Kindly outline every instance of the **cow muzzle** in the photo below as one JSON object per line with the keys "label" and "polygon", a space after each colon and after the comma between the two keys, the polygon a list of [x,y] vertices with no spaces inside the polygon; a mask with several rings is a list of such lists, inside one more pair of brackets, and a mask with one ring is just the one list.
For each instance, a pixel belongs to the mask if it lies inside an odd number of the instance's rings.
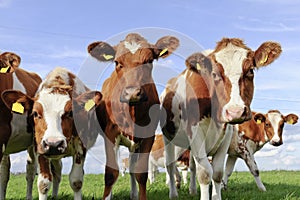
{"label": "cow muzzle", "polygon": [[44,154],[49,155],[59,155],[64,153],[66,149],[67,146],[66,141],[65,139],[57,138],[49,138],[42,141],[42,148],[44,152]]}
{"label": "cow muzzle", "polygon": [[127,103],[131,106],[134,106],[146,101],[148,99],[144,91],[141,87],[126,87],[122,92],[120,97],[120,101],[123,103]]}
{"label": "cow muzzle", "polygon": [[245,106],[243,107],[230,107],[226,109],[225,114],[225,120],[230,123],[233,124],[237,124],[242,123],[251,119],[251,113],[250,109],[249,109]]}

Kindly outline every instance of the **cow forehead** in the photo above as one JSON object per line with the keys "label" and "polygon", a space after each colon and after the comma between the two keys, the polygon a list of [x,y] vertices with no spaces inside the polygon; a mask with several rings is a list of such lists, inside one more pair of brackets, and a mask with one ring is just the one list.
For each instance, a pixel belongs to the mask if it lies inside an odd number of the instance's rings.
{"label": "cow forehead", "polygon": [[275,112],[269,112],[267,115],[269,120],[271,123],[273,127],[277,127],[281,120],[282,120],[282,116],[281,113]]}
{"label": "cow forehead", "polygon": [[136,41],[132,40],[134,41],[124,41],[119,44],[116,51],[116,58],[120,59],[121,57],[121,60],[124,56],[133,58],[134,59],[137,61],[145,59],[145,57],[153,56],[152,53],[152,51],[150,49],[151,45],[145,41]]}
{"label": "cow forehead", "polygon": [[39,96],[37,102],[41,104],[43,108],[44,114],[45,115],[47,115],[47,113],[57,113],[61,116],[64,112],[66,103],[71,100],[70,96],[66,94],[54,93],[49,93],[46,91],[42,90],[39,94]]}
{"label": "cow forehead", "polygon": [[225,76],[230,77],[238,76],[238,77],[242,75],[243,69],[243,63],[244,61],[247,57],[249,50],[241,47],[236,46],[230,43],[227,46],[214,54],[217,62],[222,65],[222,66],[224,70]]}

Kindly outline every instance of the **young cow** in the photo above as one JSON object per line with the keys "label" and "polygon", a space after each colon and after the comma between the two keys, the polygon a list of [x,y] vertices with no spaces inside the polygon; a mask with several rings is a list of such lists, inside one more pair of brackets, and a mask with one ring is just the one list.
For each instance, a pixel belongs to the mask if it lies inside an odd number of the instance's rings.
{"label": "young cow", "polygon": [[68,156],[73,156],[73,163],[69,178],[70,185],[74,192],[74,199],[81,199],[81,190],[83,182],[83,166],[87,150],[95,143],[98,134],[97,130],[86,128],[90,121],[98,122],[93,108],[100,104],[100,100],[102,96],[100,92],[92,92],[73,74],[63,68],[56,68],[50,72],[46,78],[41,84],[34,98],[17,90],[11,90],[5,91],[2,95],[3,100],[7,107],[13,112],[20,114],[29,113],[30,117],[29,121],[34,131],[34,150],[35,158],[38,164],[38,178],[37,183],[39,194],[39,199],[47,199],[47,194],[53,181],[52,197],[57,197],[59,184],[61,179],[61,169],[62,167],[61,158]]}
{"label": "young cow", "polygon": [[281,114],[278,110],[271,110],[264,114],[252,112],[252,116],[253,116],[251,120],[239,125],[235,125],[230,146],[228,152],[228,156],[226,164],[226,169],[223,181],[224,187],[226,190],[228,179],[232,173],[234,166],[236,162],[237,158],[242,158],[245,162],[254,178],[258,187],[261,191],[267,191],[261,180],[259,176],[259,171],[256,163],[254,157],[254,153],[258,151],[268,142],[274,146],[279,146],[283,144],[282,137],[283,129],[285,123],[292,124],[297,124],[298,116],[294,114],[289,114],[285,116]]}
{"label": "young cow", "polygon": [[[27,199],[32,199],[32,188],[35,172],[35,165],[32,152],[33,136],[33,130],[27,125],[28,113],[25,115],[12,114],[9,109],[4,105],[4,103],[0,97],[0,148],[1,146],[0,157],[0,197],[1,200],[5,199],[7,185],[10,173],[10,159],[9,154],[27,150],[30,156],[27,162],[26,172],[27,188]],[[15,54],[10,52],[6,52],[1,54],[0,55],[0,96],[3,91],[10,89],[19,90],[31,97],[33,97],[38,88],[39,85],[42,80],[37,74],[28,72],[22,69],[18,68],[22,58]]]}
{"label": "young cow", "polygon": [[[165,154],[163,136],[164,135],[160,134],[155,136],[155,140],[152,147],[149,158],[149,169],[148,178],[151,184],[154,182],[157,171],[158,171],[158,167],[165,168]],[[190,151],[176,146],[175,149],[175,158],[177,158],[176,166],[175,171],[176,184],[177,188],[180,188],[181,182],[181,176],[179,172],[178,168],[180,168],[182,172],[182,176],[184,184],[187,184],[187,176],[189,165]],[[166,184],[169,184],[169,177],[166,173]]]}
{"label": "young cow", "polygon": [[119,174],[119,167],[117,163],[117,152],[120,144],[127,146],[131,152],[129,158],[129,164],[131,179],[131,199],[138,199],[138,192],[136,186],[136,179],[139,185],[139,199],[146,199],[146,187],[148,168],[148,161],[149,155],[154,139],[154,134],[158,124],[159,118],[159,100],[155,84],[152,78],[153,61],[160,58],[164,58],[171,54],[178,46],[179,42],[177,38],[169,36],[163,37],[156,42],[156,44],[151,44],[139,34],[133,33],[127,35],[125,39],[115,46],[111,46],[104,42],[94,42],[88,46],[88,52],[99,61],[115,61],[115,69],[111,75],[104,83],[102,87],[103,100],[105,101],[105,112],[100,114],[106,115],[100,123],[105,134],[104,138],[106,151],[105,186],[103,197],[105,199],[111,199],[112,195],[112,187],[116,180]]}
{"label": "young cow", "polygon": [[[210,198],[209,191],[209,184],[213,178],[212,199],[221,199],[221,183],[223,175],[223,168],[226,153],[230,143],[232,132],[232,126],[229,124],[241,123],[251,118],[250,104],[252,100],[254,87],[253,81],[254,77],[254,70],[271,63],[281,54],[281,48],[279,44],[274,42],[265,42],[254,52],[244,44],[242,40],[235,38],[224,38],[219,42],[214,50],[207,57],[200,53],[196,53],[187,58],[186,63],[187,69],[182,72],[178,77],[170,79],[162,95],[162,106],[166,112],[166,120],[165,125],[162,121],[162,128],[165,139],[166,159],[167,171],[170,177],[170,190],[169,197],[174,198],[178,196],[174,180],[175,164],[174,145],[180,146],[184,148],[190,147],[193,158],[191,164],[195,161],[197,173],[197,177],[201,188],[201,200],[207,200]],[[212,156],[212,164],[209,163],[207,156]],[[189,191],[196,194],[196,189],[194,184],[194,188]],[[191,173],[191,177],[196,175]]]}

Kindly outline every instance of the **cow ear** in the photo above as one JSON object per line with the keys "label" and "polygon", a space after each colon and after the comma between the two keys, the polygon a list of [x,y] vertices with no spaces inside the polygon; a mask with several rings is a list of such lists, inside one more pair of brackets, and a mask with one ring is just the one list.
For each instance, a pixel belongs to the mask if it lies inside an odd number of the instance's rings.
{"label": "cow ear", "polygon": [[166,36],[161,38],[156,42],[155,47],[155,52],[157,60],[159,57],[165,58],[171,54],[176,50],[179,45],[179,41],[176,37],[170,36]]}
{"label": "cow ear", "polygon": [[14,113],[19,114],[23,114],[27,112],[32,109],[34,102],[35,101],[25,94],[19,91],[13,90],[7,90],[3,92],[1,96],[3,101],[7,107],[9,109]]}
{"label": "cow ear", "polygon": [[102,96],[101,92],[97,91],[89,91],[83,94],[82,94],[75,99],[75,101],[79,104],[84,106],[84,108],[87,112],[91,110],[93,108],[99,106],[102,98]]}
{"label": "cow ear", "polygon": [[293,125],[297,123],[298,119],[298,116],[294,114],[289,114],[284,117],[286,123],[291,124]]}
{"label": "cow ear", "polygon": [[107,43],[103,42],[94,42],[89,45],[87,50],[90,55],[100,61],[104,62],[108,61],[112,61],[115,57],[115,51],[113,47]]}
{"label": "cow ear", "polygon": [[260,113],[256,113],[254,116],[254,120],[257,124],[261,124],[261,123],[265,122],[266,118],[264,115],[265,114]]}
{"label": "cow ear", "polygon": [[278,58],[282,51],[280,44],[275,42],[265,42],[255,51],[254,55],[254,59],[256,67],[260,67],[268,65]]}
{"label": "cow ear", "polygon": [[212,70],[212,65],[210,59],[201,53],[194,53],[186,59],[185,63],[188,69],[195,70],[202,74],[208,72],[209,74]]}
{"label": "cow ear", "polygon": [[0,69],[0,73],[13,73],[17,67],[19,67],[21,60],[21,58],[17,55],[14,53],[8,52],[6,52],[0,55],[0,57],[1,61],[3,64]]}

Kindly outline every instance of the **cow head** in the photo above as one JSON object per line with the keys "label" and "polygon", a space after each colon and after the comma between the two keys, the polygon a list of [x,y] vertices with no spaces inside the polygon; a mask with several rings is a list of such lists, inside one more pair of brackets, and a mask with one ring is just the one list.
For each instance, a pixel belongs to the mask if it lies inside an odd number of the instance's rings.
{"label": "cow head", "polygon": [[267,114],[257,113],[254,116],[254,120],[255,120],[257,124],[263,124],[264,130],[266,134],[267,138],[267,140],[271,145],[275,146],[279,146],[283,144],[282,136],[284,125],[285,123],[290,124],[296,124],[298,119],[298,116],[294,114],[289,114],[285,116],[281,114],[278,110],[270,110]]}
{"label": "cow head", "polygon": [[[74,125],[72,104],[76,104],[77,107],[81,105],[81,109],[76,109],[76,115],[83,116],[81,112],[90,112],[92,107],[99,105],[102,96],[100,92],[93,92],[94,97],[91,96],[91,92],[88,92],[72,100],[68,90],[60,89],[60,93],[49,93],[48,91],[42,90],[33,98],[19,91],[13,90],[7,90],[2,93],[2,98],[7,107],[13,112],[18,114],[31,113],[29,121],[33,127],[35,139],[36,149],[39,154],[43,154],[47,156],[56,156],[63,155],[67,150],[69,142],[72,138],[72,137],[78,135]],[[84,104],[83,100],[87,100]],[[85,118],[81,119],[85,121]]]}
{"label": "cow head", "polygon": [[164,58],[171,54],[178,46],[179,42],[177,38],[169,36],[163,37],[156,42],[156,44],[150,44],[143,37],[138,34],[133,33],[127,35],[126,38],[117,45],[113,47],[105,42],[94,42],[88,46],[88,51],[91,56],[102,62],[109,61],[115,61],[115,72],[118,80],[116,85],[114,85],[115,94],[119,96],[120,101],[128,103],[130,105],[135,105],[147,100],[148,97],[145,88],[149,83],[153,83],[152,76],[153,60],[160,58]]}
{"label": "cow head", "polygon": [[251,114],[250,105],[253,97],[254,85],[253,78],[254,80],[254,70],[270,64],[281,54],[281,47],[278,43],[272,42],[264,42],[257,50],[253,51],[244,44],[242,40],[236,38],[228,39],[230,38],[225,38],[217,43],[215,50],[208,55],[212,63],[212,70],[211,74],[214,84],[214,89],[219,105],[217,109],[218,116],[217,117],[220,122],[239,123],[251,119]]}
{"label": "cow head", "polygon": [[19,56],[13,53],[9,52],[5,52],[5,53],[0,54],[0,73],[10,73],[14,72],[16,68],[20,65],[21,59]]}

